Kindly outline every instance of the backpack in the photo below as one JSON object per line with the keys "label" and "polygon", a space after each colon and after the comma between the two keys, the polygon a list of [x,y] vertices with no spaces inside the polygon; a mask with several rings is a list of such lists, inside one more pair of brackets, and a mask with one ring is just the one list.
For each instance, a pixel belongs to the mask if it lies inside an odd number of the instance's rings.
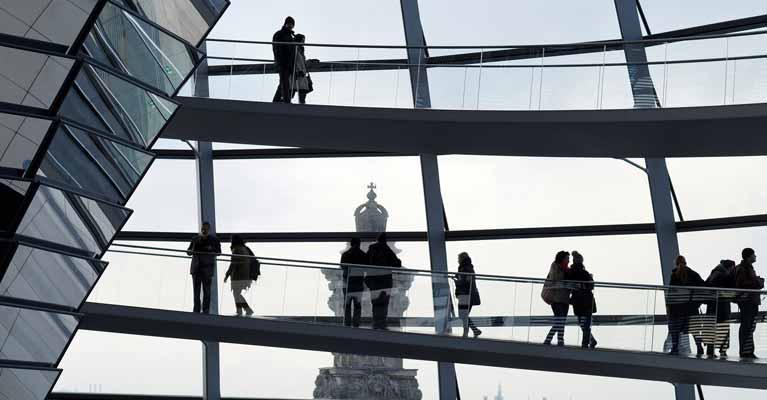
{"label": "backpack", "polygon": [[249,278],[255,282],[261,274],[260,269],[260,262],[255,256],[251,249],[246,246],[245,247],[248,253],[252,258],[249,258]]}

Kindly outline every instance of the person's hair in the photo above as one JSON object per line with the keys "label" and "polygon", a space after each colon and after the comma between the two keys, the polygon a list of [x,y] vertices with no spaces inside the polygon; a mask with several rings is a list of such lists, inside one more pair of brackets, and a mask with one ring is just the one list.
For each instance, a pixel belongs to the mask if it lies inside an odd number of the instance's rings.
{"label": "person's hair", "polygon": [[584,260],[584,258],[578,251],[574,250],[571,253],[573,258],[573,262],[576,263],[582,263]]}
{"label": "person's hair", "polygon": [[387,241],[387,236],[385,232],[381,232],[377,237],[377,241],[381,243],[386,243]]}
{"label": "person's hair", "polygon": [[285,18],[284,25],[285,26],[289,25],[287,24],[291,24],[295,25],[295,21],[293,17],[292,16],[288,16]]}
{"label": "person's hair", "polygon": [[361,245],[361,241],[360,238],[356,237],[355,237],[351,239],[350,242],[351,247],[358,247]]}
{"label": "person's hair", "polygon": [[733,260],[725,259],[720,261],[720,264],[724,267],[728,269],[730,269],[736,265],[736,262]]}
{"label": "person's hair", "polygon": [[744,248],[742,251],[742,257],[744,260],[748,258],[749,258],[755,254],[755,251],[751,248]]}
{"label": "person's hair", "polygon": [[566,251],[560,251],[556,253],[555,259],[555,263],[559,264],[560,263],[564,260],[570,255],[570,253]]}
{"label": "person's hair", "polygon": [[294,37],[296,42],[299,42],[304,43],[305,41],[305,35],[301,34],[296,34]]}
{"label": "person's hair", "polygon": [[458,254],[459,264],[463,264],[465,262],[471,262],[471,259],[468,253],[466,252],[462,252]]}
{"label": "person's hair", "polygon": [[201,225],[202,226],[206,226],[204,225],[210,226],[210,223],[207,221],[203,221]]}
{"label": "person's hair", "polygon": [[672,274],[676,274],[680,281],[686,284],[688,279],[688,272],[687,263],[685,257],[681,255],[678,255],[675,260],[675,264],[677,267]]}
{"label": "person's hair", "polygon": [[233,234],[231,240],[231,245],[234,246],[244,246],[245,244],[245,242],[242,236],[238,234]]}

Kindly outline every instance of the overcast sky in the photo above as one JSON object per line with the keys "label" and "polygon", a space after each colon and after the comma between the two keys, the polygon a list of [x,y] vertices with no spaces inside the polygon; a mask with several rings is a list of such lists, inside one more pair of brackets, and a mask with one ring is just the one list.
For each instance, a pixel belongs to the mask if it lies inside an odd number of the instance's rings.
{"label": "overcast sky", "polygon": [[[510,157],[441,156],[439,162],[446,212],[451,229],[472,229],[652,222],[652,212],[645,174],[626,163],[610,159],[565,159]],[[217,221],[220,232],[354,231],[353,210],[365,200],[368,182],[376,182],[380,201],[390,212],[388,230],[425,231],[425,219],[419,161],[414,157],[218,161],[215,166]],[[420,9],[428,45],[488,45],[550,43],[613,39],[620,37],[612,0],[569,1],[420,0]],[[595,108],[631,107],[625,68],[608,68],[601,76],[598,70],[547,69],[543,78],[537,70],[430,69],[433,105],[442,108],[528,109]],[[95,333],[80,331],[60,366],[65,369],[56,390],[88,391],[91,384],[106,393],[201,394],[199,342]],[[296,32],[306,33],[309,43],[405,44],[398,0],[323,0],[269,1],[235,0],[210,37],[269,41],[287,14],[297,18]],[[655,235],[630,236],[454,242],[447,246],[450,265],[459,251],[469,251],[480,273],[543,277],[556,250],[580,250],[598,281],[662,283]],[[766,157],[668,159],[669,170],[686,220],[764,213],[767,196],[763,172],[767,166]],[[457,368],[462,397],[471,400],[494,394],[500,382],[508,399],[648,399],[671,399],[674,393],[670,384],[461,365]],[[331,354],[222,344],[222,391],[226,396],[310,398],[319,368],[332,366]],[[107,253],[110,264],[90,301],[187,310],[192,293],[187,262]],[[651,70],[660,95],[668,106],[765,101],[767,76],[763,61],[734,63]],[[194,162],[188,161],[157,160],[128,205],[136,211],[125,230],[196,231],[197,209]],[[406,70],[370,73],[316,74],[311,103],[412,107]],[[326,282],[318,273],[292,273],[269,268],[250,295],[257,313],[328,314]],[[642,0],[652,33],[767,13],[764,0],[713,1],[709,0]],[[761,227],[679,235],[681,251],[704,278],[721,258],[738,259],[741,247],[751,246],[767,261],[766,231]],[[721,56],[765,52],[767,39],[762,36],[651,49],[650,59]],[[274,92],[274,77],[212,78],[212,96],[250,100],[268,100]],[[280,244],[252,244],[257,255],[336,262],[344,243]],[[482,287],[484,304],[473,312],[478,316],[517,313],[520,306],[509,306],[509,299],[526,289],[488,283]],[[328,60],[405,57],[401,50],[307,49],[308,56]],[[636,307],[648,305],[649,295],[631,296],[605,293],[604,313],[637,313]],[[436,363],[406,360],[406,367],[419,369],[418,379],[425,399],[436,399]],[[271,58],[266,46],[210,45],[211,56]],[[398,243],[405,266],[429,268],[426,243]],[[646,346],[646,332],[627,328],[618,335],[609,330],[595,331],[607,343]],[[427,315],[432,306],[428,282],[415,282],[409,315]],[[763,399],[764,391],[706,388],[706,399]],[[546,60],[551,63],[623,61],[621,52]],[[230,292],[222,287],[222,312],[233,312]],[[766,356],[767,331],[760,326],[758,342]],[[487,329],[489,337],[507,337],[516,333]],[[158,146],[180,148],[186,145],[164,141]],[[576,329],[568,329],[568,341],[577,342]],[[535,303],[533,313],[545,313],[545,305]],[[765,264],[759,263],[756,270],[767,276]],[[159,243],[163,246],[185,248],[185,244]],[[244,146],[216,144],[216,148],[239,148]]]}

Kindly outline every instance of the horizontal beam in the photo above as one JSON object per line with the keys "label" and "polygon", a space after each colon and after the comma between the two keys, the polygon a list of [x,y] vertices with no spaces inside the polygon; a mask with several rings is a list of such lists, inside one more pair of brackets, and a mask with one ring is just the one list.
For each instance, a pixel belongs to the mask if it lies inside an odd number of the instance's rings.
{"label": "horizontal beam", "polygon": [[333,149],[343,151],[365,151],[400,153],[559,157],[607,157],[616,158],[740,156],[767,155],[767,145],[764,128],[767,124],[767,103],[756,104],[678,108],[562,111],[469,111],[308,105],[294,106],[286,104],[203,98],[178,97],[181,107],[162,133],[163,138],[278,146]]}
{"label": "horizontal beam", "polygon": [[[291,148],[287,149],[242,149],[220,150],[213,150],[212,156],[214,160],[266,159],[317,158],[371,157],[415,156],[415,154],[390,153],[370,151],[344,151],[320,149],[296,148]],[[158,159],[193,160],[197,157],[192,150],[177,149],[157,149],[153,151]]]}
{"label": "horizontal beam", "polygon": [[[651,223],[580,226],[470,230],[456,230],[446,232],[446,240],[453,241],[492,240],[569,237],[650,234],[655,234],[655,226]],[[246,240],[252,242],[345,242],[354,237],[373,240],[378,233],[371,232],[251,232],[249,233],[238,233]],[[678,232],[689,232],[767,226],[767,214],[685,221],[676,223]],[[197,234],[190,232],[160,232],[138,231],[122,231],[117,234],[115,241],[144,241],[187,242]],[[426,241],[426,231],[414,232],[387,232],[388,240],[405,242],[416,241]],[[224,242],[231,238],[232,232],[223,232],[218,235]]]}
{"label": "horizontal beam", "polygon": [[[205,400],[200,396],[178,396],[162,395],[140,394],[114,394],[92,393],[62,392],[51,392],[46,398],[46,400]],[[248,397],[221,397],[221,400],[301,400],[299,399],[264,397],[257,398]],[[141,391],[140,387],[134,391]]]}
{"label": "horizontal beam", "polygon": [[457,337],[390,331],[348,328],[341,326],[222,316],[91,303],[86,303],[82,311],[87,315],[81,320],[80,329],[106,332],[295,349],[392,357],[542,371],[695,384],[762,389],[767,389],[767,364],[717,361],[680,357],[671,357],[665,354],[611,350],[592,350],[495,340],[464,339]]}

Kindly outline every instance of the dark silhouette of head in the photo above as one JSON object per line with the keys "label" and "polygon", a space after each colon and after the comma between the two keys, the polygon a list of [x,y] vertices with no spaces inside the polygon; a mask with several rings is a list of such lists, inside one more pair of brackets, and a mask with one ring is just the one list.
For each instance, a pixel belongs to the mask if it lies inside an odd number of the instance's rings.
{"label": "dark silhouette of head", "polygon": [[381,232],[377,237],[377,242],[382,244],[386,244],[387,242],[387,236],[385,232]]}
{"label": "dark silhouette of head", "polygon": [[572,254],[573,262],[575,264],[582,264],[584,261],[584,257],[577,251],[573,250],[571,254]]}
{"label": "dark silhouette of head", "polygon": [[287,16],[284,22],[284,27],[285,27],[291,30],[294,29],[295,25],[295,21],[293,17],[291,16]]}
{"label": "dark silhouette of head", "polygon": [[720,261],[720,264],[725,268],[729,270],[735,267],[736,266],[736,262],[734,260],[724,259]]}
{"label": "dark silhouette of head", "polygon": [[565,267],[569,262],[570,253],[566,251],[560,251],[556,253],[555,259],[555,263],[559,265],[563,265],[563,263]]}
{"label": "dark silhouette of head", "polygon": [[207,237],[209,235],[211,226],[210,227],[210,223],[206,221],[203,221],[201,225],[201,234],[203,237]]}
{"label": "dark silhouette of head", "polygon": [[232,247],[237,246],[245,246],[245,242],[242,236],[238,234],[233,234],[231,240],[231,245]]}
{"label": "dark silhouette of head", "polygon": [[462,252],[458,254],[458,259],[459,265],[471,264],[471,259],[468,253],[466,252]]}
{"label": "dark silhouette of head", "polygon": [[678,267],[686,267],[687,265],[686,258],[682,255],[678,255],[675,260],[675,265]]}
{"label": "dark silhouette of head", "polygon": [[750,263],[754,263],[756,260],[756,256],[755,251],[751,248],[744,248],[742,251],[742,259],[747,262]]}
{"label": "dark silhouette of head", "polygon": [[350,240],[350,246],[353,248],[360,248],[361,242],[361,241],[359,238],[355,237]]}
{"label": "dark silhouette of head", "polygon": [[295,41],[301,43],[305,43],[305,35],[301,34],[296,34],[294,37]]}

